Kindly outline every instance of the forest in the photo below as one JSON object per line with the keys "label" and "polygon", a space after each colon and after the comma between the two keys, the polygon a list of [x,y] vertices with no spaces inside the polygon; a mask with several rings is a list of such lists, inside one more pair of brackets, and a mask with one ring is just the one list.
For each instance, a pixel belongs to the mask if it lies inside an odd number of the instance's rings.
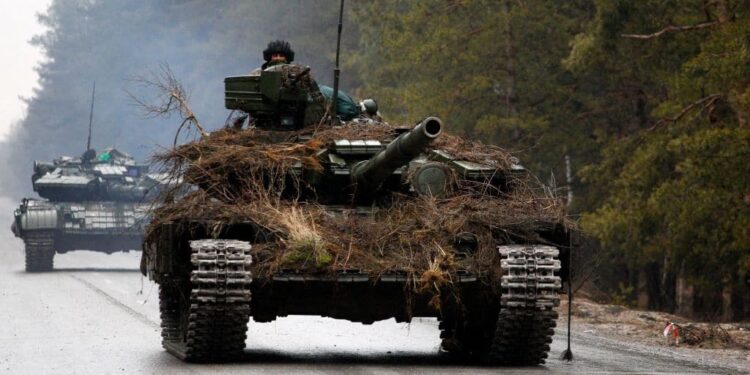
{"label": "forest", "polygon": [[[750,100],[750,2],[742,0],[378,0],[346,0],[341,55],[342,87],[356,98],[374,97],[389,122],[414,122],[428,115],[440,116],[449,132],[504,147],[518,156],[530,170],[568,204],[568,211],[585,233],[583,247],[576,255],[576,286],[602,300],[711,320],[735,320],[750,317]],[[19,199],[30,191],[29,177],[32,160],[48,160],[60,154],[79,155],[84,149],[92,82],[96,82],[94,147],[116,146],[143,160],[156,150],[170,146],[179,120],[144,118],[128,95],[149,95],[133,82],[167,64],[190,92],[191,105],[203,124],[214,129],[222,127],[228,112],[223,107],[223,77],[244,74],[262,63],[261,51],[270,40],[287,39],[295,50],[297,63],[310,66],[318,82],[332,84],[339,0],[232,1],[164,0],[155,1],[55,0],[39,20],[49,29],[32,40],[48,57],[38,68],[41,84],[28,101],[28,114],[0,144],[1,172],[6,178],[5,194]]]}

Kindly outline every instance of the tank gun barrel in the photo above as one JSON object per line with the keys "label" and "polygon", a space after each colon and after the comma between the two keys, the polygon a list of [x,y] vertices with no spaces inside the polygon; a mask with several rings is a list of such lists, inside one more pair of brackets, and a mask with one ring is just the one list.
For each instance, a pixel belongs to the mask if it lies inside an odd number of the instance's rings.
{"label": "tank gun barrel", "polygon": [[358,163],[353,166],[351,173],[352,181],[356,183],[358,193],[376,191],[380,186],[395,170],[409,162],[421,153],[427,145],[440,135],[442,128],[442,121],[436,117],[428,117],[422,121],[409,131],[396,138],[383,150],[370,159]]}

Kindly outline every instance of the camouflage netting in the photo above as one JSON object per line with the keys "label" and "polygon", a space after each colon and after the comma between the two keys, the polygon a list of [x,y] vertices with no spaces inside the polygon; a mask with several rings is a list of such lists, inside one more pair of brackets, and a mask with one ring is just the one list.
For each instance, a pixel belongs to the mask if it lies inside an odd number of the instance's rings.
{"label": "camouflage netting", "polygon": [[[541,193],[541,184],[528,177],[519,177],[512,181],[515,187],[513,195],[504,195],[488,184],[466,181],[454,177],[455,187],[445,199],[418,197],[393,193],[389,205],[376,209],[373,215],[359,215],[355,209],[331,211],[316,203],[300,201],[283,196],[279,192],[300,189],[305,182],[290,177],[289,170],[300,163],[310,170],[321,170],[323,166],[314,155],[334,139],[366,139],[389,140],[394,138],[394,128],[387,124],[349,125],[339,127],[312,127],[296,132],[223,129],[197,141],[182,145],[155,156],[172,176],[182,176],[182,192],[190,185],[189,193],[175,200],[174,192],[166,195],[165,202],[155,213],[145,241],[156,243],[160,223],[204,222],[208,225],[249,222],[265,229],[271,240],[253,245],[256,272],[267,275],[283,269],[300,268],[319,273],[350,269],[376,274],[397,270],[408,273],[416,290],[439,287],[453,279],[458,262],[453,245],[457,235],[467,232],[477,234],[480,248],[471,261],[474,268],[497,272],[496,246],[499,236],[514,236],[536,241],[536,230],[540,223],[570,225],[558,200]],[[429,148],[443,150],[461,159],[508,168],[512,162],[511,155],[502,149],[444,134]]]}

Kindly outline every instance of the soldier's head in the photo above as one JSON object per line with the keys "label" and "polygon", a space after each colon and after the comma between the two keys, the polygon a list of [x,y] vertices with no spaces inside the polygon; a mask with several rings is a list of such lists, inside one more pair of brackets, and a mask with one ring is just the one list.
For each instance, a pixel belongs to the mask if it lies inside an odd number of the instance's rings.
{"label": "soldier's head", "polygon": [[263,52],[263,57],[267,64],[270,63],[274,64],[279,63],[291,63],[294,59],[294,52],[291,48],[289,43],[285,41],[281,40],[277,40],[269,43],[267,47]]}
{"label": "soldier's head", "polygon": [[374,116],[378,114],[378,106],[374,99],[367,98],[369,99],[365,99],[359,103],[360,111],[363,114],[365,114],[369,116]]}

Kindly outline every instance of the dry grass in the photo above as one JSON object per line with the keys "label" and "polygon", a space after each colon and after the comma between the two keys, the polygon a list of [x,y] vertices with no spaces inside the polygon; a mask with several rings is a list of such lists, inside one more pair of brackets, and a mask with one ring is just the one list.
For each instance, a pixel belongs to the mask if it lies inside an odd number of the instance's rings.
{"label": "dry grass", "polygon": [[[376,275],[391,271],[406,272],[414,291],[433,292],[438,304],[441,291],[450,287],[459,264],[455,259],[454,240],[458,234],[467,232],[476,234],[479,243],[478,252],[461,266],[495,273],[498,269],[495,247],[503,236],[536,240],[539,223],[570,225],[558,200],[544,195],[542,187],[529,178],[519,177],[511,183],[516,187],[512,195],[504,194],[487,183],[466,181],[455,177],[455,185],[447,197],[440,199],[391,193],[388,204],[380,205],[368,215],[359,215],[354,207],[341,209],[334,213],[313,201],[300,201],[294,193],[306,188],[304,181],[291,177],[290,169],[301,164],[308,170],[323,170],[316,154],[334,139],[367,139],[390,140],[396,135],[394,128],[386,124],[319,128],[312,127],[295,132],[226,129],[215,132],[198,141],[179,146],[156,156],[163,169],[175,176],[181,176],[183,183],[165,195],[165,202],[155,213],[145,241],[156,241],[159,223],[189,221],[233,223],[250,222],[267,231],[272,241],[254,245],[253,251],[270,254],[270,260],[257,263],[257,273],[270,274],[280,269],[295,267],[314,272],[332,272],[356,269]],[[507,168],[512,161],[510,155],[503,150],[444,134],[433,146],[466,160]]]}
{"label": "dry grass", "polygon": [[279,241],[288,251],[282,260],[283,263],[294,265],[300,261],[307,262],[313,259],[316,267],[323,267],[329,265],[332,260],[331,255],[327,252],[328,245],[316,227],[314,218],[310,213],[309,215],[298,207],[293,206],[286,210],[275,210],[275,219],[283,228],[285,235],[284,237],[280,237]]}
{"label": "dry grass", "polygon": [[[618,305],[602,304],[594,302],[586,298],[576,296],[573,307],[573,323],[586,325],[581,330],[593,329],[603,335],[638,341],[650,346],[676,346],[674,339],[663,337],[663,330],[668,322],[673,322],[679,326],[679,347],[685,347],[711,349],[730,349],[747,351],[750,347],[750,331],[747,323],[713,323],[692,321],[687,318],[663,312],[632,309]],[[560,313],[567,310],[567,301],[563,300],[559,309]]]}

